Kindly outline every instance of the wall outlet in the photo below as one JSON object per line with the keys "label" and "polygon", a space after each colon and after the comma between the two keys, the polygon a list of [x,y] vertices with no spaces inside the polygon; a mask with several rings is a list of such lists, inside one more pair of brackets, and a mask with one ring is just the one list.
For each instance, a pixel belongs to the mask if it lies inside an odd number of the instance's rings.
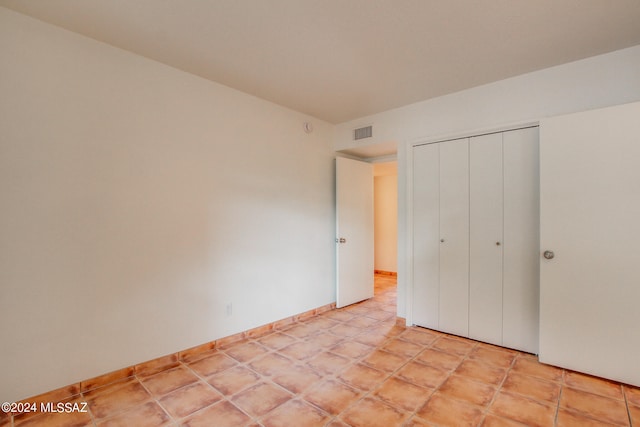
{"label": "wall outlet", "polygon": [[232,303],[227,303],[226,306],[226,316],[231,316],[233,311]]}

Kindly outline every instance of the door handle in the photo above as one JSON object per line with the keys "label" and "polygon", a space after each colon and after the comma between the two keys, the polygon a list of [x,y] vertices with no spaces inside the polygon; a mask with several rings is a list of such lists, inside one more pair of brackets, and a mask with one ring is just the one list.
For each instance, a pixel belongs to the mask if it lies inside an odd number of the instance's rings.
{"label": "door handle", "polygon": [[336,243],[346,243],[346,238],[344,238],[340,237],[342,238],[338,238],[334,239],[336,240]]}
{"label": "door handle", "polygon": [[546,250],[545,252],[544,250],[543,257],[546,259],[550,260],[554,258],[555,256],[554,252],[549,250]]}

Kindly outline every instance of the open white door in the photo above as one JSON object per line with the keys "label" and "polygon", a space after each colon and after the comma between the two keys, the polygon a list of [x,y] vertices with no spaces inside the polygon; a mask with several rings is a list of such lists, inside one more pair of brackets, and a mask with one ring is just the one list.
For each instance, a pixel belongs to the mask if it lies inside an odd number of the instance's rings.
{"label": "open white door", "polygon": [[338,157],[336,161],[336,206],[337,300],[336,304],[338,308],[373,297],[374,293],[374,279],[373,275],[374,267],[373,178],[373,166],[369,163]]}
{"label": "open white door", "polygon": [[541,249],[544,255],[540,267],[540,361],[570,369],[639,386],[640,320],[640,194],[640,102],[542,120],[540,127],[540,157]]}

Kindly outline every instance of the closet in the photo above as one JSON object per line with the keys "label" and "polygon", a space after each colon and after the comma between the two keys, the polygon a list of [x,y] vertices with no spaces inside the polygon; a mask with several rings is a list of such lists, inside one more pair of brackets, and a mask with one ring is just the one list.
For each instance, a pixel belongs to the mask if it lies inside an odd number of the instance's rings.
{"label": "closet", "polygon": [[414,146],[413,153],[413,324],[494,344],[534,353],[538,351],[539,233],[538,127],[533,127]]}

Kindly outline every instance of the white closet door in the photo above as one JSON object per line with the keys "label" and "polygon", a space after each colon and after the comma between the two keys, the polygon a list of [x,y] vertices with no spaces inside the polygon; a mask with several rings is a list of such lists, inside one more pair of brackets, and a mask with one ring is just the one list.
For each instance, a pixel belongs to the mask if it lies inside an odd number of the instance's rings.
{"label": "white closet door", "polygon": [[505,132],[503,136],[504,182],[503,309],[503,346],[534,353],[538,353],[539,297],[539,171],[538,127]]}
{"label": "white closet door", "polygon": [[439,330],[463,336],[468,336],[469,266],[469,150],[468,138],[440,143],[440,269]]}
{"label": "white closet door", "polygon": [[429,144],[413,148],[414,171],[413,186],[413,231],[414,235],[413,244],[414,261],[413,270],[414,289],[413,294],[413,324],[435,329],[439,329],[439,228],[440,224],[439,207],[439,169],[439,144]]}
{"label": "white closet door", "polygon": [[540,169],[541,251],[549,250],[555,253],[554,259],[542,259],[540,270],[540,361],[639,386],[640,322],[640,194],[640,102],[546,119],[540,124]]}
{"label": "white closet door", "polygon": [[502,132],[471,138],[469,146],[470,182],[470,235],[469,258],[469,337],[482,341],[502,345],[503,308],[502,304],[503,268],[503,185]]}

